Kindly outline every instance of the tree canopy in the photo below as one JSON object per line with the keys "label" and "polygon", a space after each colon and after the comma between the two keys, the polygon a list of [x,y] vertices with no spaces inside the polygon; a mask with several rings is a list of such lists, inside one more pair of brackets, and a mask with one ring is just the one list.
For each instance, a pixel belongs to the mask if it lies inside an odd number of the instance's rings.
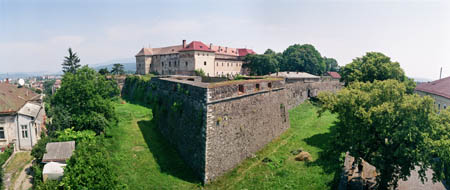
{"label": "tree canopy", "polygon": [[340,91],[336,94],[326,93],[319,94],[319,99],[322,104],[323,110],[328,110],[333,113],[337,113],[339,121],[335,124],[334,150],[342,153],[347,151],[353,156],[358,159],[362,158],[376,167],[379,174],[377,181],[380,189],[386,189],[389,187],[396,187],[397,181],[410,175],[410,171],[416,166],[420,166],[420,177],[424,176],[423,172],[429,165],[431,159],[427,156],[429,151],[429,136],[438,132],[436,126],[435,111],[433,101],[430,97],[421,97],[415,94],[408,94],[405,84],[395,80],[376,81],[376,79],[373,83],[369,82],[364,83],[360,82],[355,82]]}
{"label": "tree canopy", "polygon": [[99,72],[98,70],[99,74],[103,75],[107,75],[111,72],[108,71],[108,68],[101,68],[100,70],[99,68]]}
{"label": "tree canopy", "polygon": [[80,60],[76,53],[73,52],[71,48],[68,49],[69,55],[70,56],[65,56],[64,61],[62,64],[63,68],[63,72],[65,73],[69,72],[70,73],[75,73],[77,69],[82,65],[78,64],[80,63]]}
{"label": "tree canopy", "polygon": [[62,130],[68,128],[74,127],[74,130],[92,130],[98,133],[102,132],[111,122],[115,120],[114,108],[111,102],[111,99],[119,94],[119,91],[115,82],[106,78],[87,66],[85,66],[73,73],[66,73],[63,77],[61,87],[55,94],[51,101],[51,104],[54,109],[53,110],[52,126],[50,128],[54,130]]}
{"label": "tree canopy", "polygon": [[258,55],[256,54],[248,54],[245,59],[246,63],[247,62],[252,64],[244,64],[244,66],[250,70],[250,74],[253,75],[265,75],[279,71],[279,59],[278,61],[277,56],[274,52],[269,54]]}
{"label": "tree canopy", "polygon": [[113,74],[117,75],[121,75],[125,73],[124,68],[125,67],[121,64],[117,63],[115,64],[114,64],[112,69],[111,72]]}
{"label": "tree canopy", "polygon": [[340,67],[337,62],[334,58],[329,58],[325,57],[322,59],[324,59],[326,67],[326,70],[324,71],[332,71],[336,72],[340,70]]}

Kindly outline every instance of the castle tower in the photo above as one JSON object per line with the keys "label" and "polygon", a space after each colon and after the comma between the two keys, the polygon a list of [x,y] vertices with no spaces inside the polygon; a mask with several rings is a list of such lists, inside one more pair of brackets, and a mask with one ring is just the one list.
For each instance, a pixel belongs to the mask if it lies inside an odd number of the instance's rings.
{"label": "castle tower", "polygon": [[152,55],[153,55],[152,48],[142,48],[136,56],[136,74],[140,74],[142,75],[149,74],[151,69]]}

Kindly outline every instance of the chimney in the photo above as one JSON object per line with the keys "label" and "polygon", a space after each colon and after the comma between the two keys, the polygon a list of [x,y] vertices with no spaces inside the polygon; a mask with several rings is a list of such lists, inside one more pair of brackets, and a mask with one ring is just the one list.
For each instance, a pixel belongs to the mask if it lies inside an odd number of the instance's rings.
{"label": "chimney", "polygon": [[442,66],[440,70],[440,74],[439,81],[441,79],[442,75]]}
{"label": "chimney", "polygon": [[8,84],[9,84],[9,78],[6,78],[5,83]]}
{"label": "chimney", "polygon": [[209,48],[212,49],[212,44],[211,42]]}
{"label": "chimney", "polygon": [[225,47],[225,52],[227,52],[227,47]]}
{"label": "chimney", "polygon": [[185,48],[186,46],[186,40],[182,40],[182,47]]}

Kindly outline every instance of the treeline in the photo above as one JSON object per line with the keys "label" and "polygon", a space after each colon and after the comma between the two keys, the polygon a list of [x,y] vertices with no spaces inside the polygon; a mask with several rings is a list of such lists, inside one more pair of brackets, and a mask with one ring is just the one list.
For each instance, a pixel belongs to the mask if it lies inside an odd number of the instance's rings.
{"label": "treeline", "polygon": [[414,93],[415,83],[406,77],[403,70],[398,62],[394,62],[386,55],[376,52],[370,52],[363,56],[357,58],[339,70],[346,87],[336,94],[326,93],[319,94],[319,100],[323,111],[329,111],[338,115],[338,121],[331,130],[333,133],[332,146],[329,151],[337,155],[341,155],[346,152],[355,157],[355,166],[361,164],[362,158],[376,167],[378,175],[376,189],[396,189],[399,180],[408,178],[413,170],[418,166],[420,179],[424,180],[426,169],[434,169],[433,180],[449,182],[450,178],[450,137],[448,133],[450,129],[450,114],[449,110],[438,112],[431,97],[422,97]]}
{"label": "treeline", "polygon": [[250,75],[266,75],[272,73],[286,71],[294,71],[305,72],[317,75],[321,75],[328,71],[339,71],[339,66],[336,60],[332,58],[322,57],[320,53],[316,50],[314,46],[309,44],[300,45],[296,44],[290,46],[285,50],[281,53],[277,53],[270,49],[266,50],[264,54],[249,54],[245,57],[245,61],[248,63],[243,65],[250,70]]}
{"label": "treeline", "polygon": [[[86,66],[81,67],[79,63],[80,61],[76,53],[69,49],[69,54],[65,59],[63,65],[63,71],[64,73],[60,89],[46,100],[50,106],[46,106],[46,111],[51,121],[47,124],[47,132],[41,135],[41,140],[33,147],[32,154],[36,160],[32,165],[34,177],[33,180],[34,189],[121,189],[125,188],[118,182],[117,174],[113,170],[110,157],[109,152],[105,147],[105,131],[109,128],[117,125],[117,120],[113,104],[113,101],[118,101],[119,90],[115,81],[105,78],[107,77]],[[44,165],[41,161],[45,152],[46,143],[53,142],[69,141],[73,139],[76,143],[76,148],[71,158],[67,161],[67,165],[64,169],[64,177],[59,181],[48,180],[44,183],[42,180],[42,170]]]}

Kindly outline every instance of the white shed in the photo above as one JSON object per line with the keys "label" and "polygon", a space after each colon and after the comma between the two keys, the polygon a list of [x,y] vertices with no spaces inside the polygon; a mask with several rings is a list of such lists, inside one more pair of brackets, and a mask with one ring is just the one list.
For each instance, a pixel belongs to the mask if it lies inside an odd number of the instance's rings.
{"label": "white shed", "polygon": [[43,170],[43,180],[46,181],[47,179],[54,180],[60,180],[64,174],[64,166],[65,168],[66,164],[64,164],[56,162],[50,162],[46,164],[45,163]]}

